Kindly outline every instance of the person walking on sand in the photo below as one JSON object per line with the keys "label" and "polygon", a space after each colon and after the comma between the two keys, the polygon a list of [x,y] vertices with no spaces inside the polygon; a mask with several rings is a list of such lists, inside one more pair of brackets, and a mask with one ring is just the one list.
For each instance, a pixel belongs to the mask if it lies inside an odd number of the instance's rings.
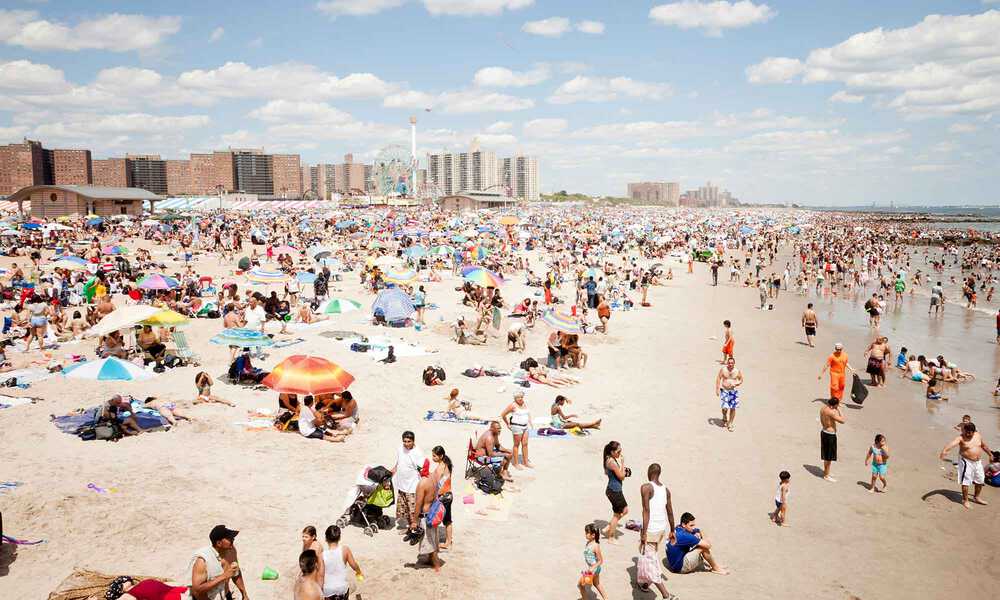
{"label": "person walking on sand", "polygon": [[[673,542],[675,524],[670,491],[666,486],[660,483],[661,467],[658,463],[652,463],[647,470],[648,482],[642,485],[640,489],[643,516],[639,547],[639,555],[650,554],[655,558],[654,585],[665,600],[672,600],[677,597],[669,593],[662,581],[662,574],[660,570],[659,548],[669,534],[669,542]],[[644,591],[649,591],[649,584],[639,587]]]}
{"label": "person walking on sand", "polygon": [[723,420],[723,425],[731,432],[733,431],[736,411],[740,404],[738,387],[743,384],[744,379],[741,371],[735,367],[735,359],[729,355],[725,365],[718,371],[715,387],[720,400]]}
{"label": "person walking on sand", "polygon": [[240,568],[234,541],[239,532],[228,528],[223,525],[217,525],[211,531],[209,537],[211,545],[200,549],[195,552],[191,562],[191,595],[193,600],[223,600],[232,596],[228,587],[228,582],[232,581],[240,591],[244,600],[249,600]]}
{"label": "person walking on sand", "polygon": [[581,600],[587,597],[586,586],[593,586],[598,592],[601,598],[606,600],[607,596],[600,579],[604,559],[600,547],[600,535],[596,526],[592,523],[585,525],[585,534],[587,541],[584,551],[584,557],[587,568],[581,575],[578,585]]}
{"label": "person walking on sand", "polygon": [[847,353],[843,351],[843,344],[839,342],[835,344],[834,351],[827,359],[821,372],[817,379],[821,379],[824,373],[829,369],[830,375],[830,398],[835,398],[842,401],[846,383],[846,371],[849,370],[853,372],[854,368],[849,364]]}
{"label": "person walking on sand", "polygon": [[728,358],[733,357],[734,346],[735,342],[732,330],[732,325],[730,320],[723,320],[724,330],[724,340],[722,348],[722,358],[719,362],[721,364],[725,364]]}
{"label": "person walking on sand", "polygon": [[[404,431],[401,437],[402,443],[397,450],[396,462],[391,470],[393,476],[393,483],[397,492],[396,507],[397,527],[406,527],[407,533],[418,525],[410,520],[415,502],[416,490],[425,461],[425,457],[420,448],[415,445],[415,434],[411,431]],[[405,541],[409,541],[408,535]]]}
{"label": "person walking on sand", "polygon": [[299,566],[301,572],[294,585],[293,592],[293,600],[323,600],[324,596],[321,586],[317,581],[317,577],[319,561],[315,550],[308,549],[301,552],[299,559]]}
{"label": "person walking on sand", "polygon": [[631,471],[626,467],[620,442],[610,441],[604,446],[603,455],[603,467],[608,480],[606,488],[606,496],[611,504],[612,510],[612,517],[606,530],[603,531],[605,537],[612,540],[617,538],[617,526],[620,520],[628,514],[627,502],[624,497],[622,484],[624,479],[630,475]]}
{"label": "person walking on sand", "polygon": [[889,451],[884,434],[876,434],[873,445],[869,447],[865,461],[866,467],[871,461],[871,480],[869,489],[869,493],[874,493],[877,491],[876,486],[877,479],[882,481],[883,485],[882,492],[885,492],[887,485],[886,477],[887,473],[887,465],[889,458]]}
{"label": "person walking on sand", "polygon": [[773,518],[774,523],[779,526],[787,526],[787,506],[790,495],[790,480],[791,474],[787,471],[781,471],[779,474],[779,485],[774,497],[775,507]]}
{"label": "person walking on sand", "polygon": [[818,318],[813,308],[813,303],[808,303],[806,308],[801,317],[801,323],[805,331],[806,341],[809,347],[814,347],[813,341],[815,337],[818,326]]}
{"label": "person walking on sand", "polygon": [[974,494],[971,502],[987,506],[987,501],[981,499],[980,496],[985,479],[984,469],[981,460],[984,450],[988,456],[992,454],[990,449],[977,431],[974,423],[968,422],[962,424],[961,434],[944,447],[940,454],[941,460],[945,460],[948,453],[957,446],[959,447],[958,478],[962,491],[963,505],[966,509],[970,508],[968,493],[970,484],[974,486]]}
{"label": "person walking on sand", "polygon": [[834,397],[829,399],[825,405],[820,409],[821,433],[821,459],[823,463],[823,479],[830,482],[837,482],[830,474],[831,462],[837,461],[837,424],[845,423],[845,419],[841,413],[839,406],[840,402],[839,398]]}

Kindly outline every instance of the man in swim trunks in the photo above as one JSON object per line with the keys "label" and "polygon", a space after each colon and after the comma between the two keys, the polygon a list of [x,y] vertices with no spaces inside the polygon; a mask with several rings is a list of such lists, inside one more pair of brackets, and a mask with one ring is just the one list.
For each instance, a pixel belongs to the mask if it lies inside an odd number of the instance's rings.
{"label": "man in swim trunks", "polygon": [[482,434],[478,439],[474,448],[478,461],[485,465],[499,465],[500,469],[499,473],[502,478],[508,481],[513,480],[508,471],[511,455],[511,451],[503,448],[500,444],[500,439],[501,427],[498,421],[491,421],[489,429]]}
{"label": "man in swim trunks", "polygon": [[942,285],[940,281],[938,281],[935,286],[933,286],[931,290],[930,303],[928,314],[931,314],[933,310],[935,316],[940,315],[944,301],[944,294]]}
{"label": "man in swim trunks", "polygon": [[739,406],[739,392],[738,388],[743,382],[743,376],[741,371],[735,367],[735,359],[729,355],[725,364],[717,374],[716,387],[720,400],[723,420],[723,426],[727,427],[729,431],[733,431],[736,411]]}
{"label": "man in swim trunks", "polygon": [[829,399],[820,411],[821,431],[821,458],[823,462],[823,479],[830,482],[837,482],[830,474],[831,462],[837,461],[837,424],[846,422],[839,408],[840,399],[835,397]]}
{"label": "man in swim trunks", "polygon": [[808,302],[806,310],[802,313],[801,322],[804,329],[807,343],[810,347],[814,347],[813,340],[815,336],[818,325],[818,318],[813,308],[813,304]]}
{"label": "man in swim trunks", "polygon": [[829,369],[830,373],[830,398],[835,398],[842,401],[845,387],[846,377],[846,370],[855,371],[848,361],[848,355],[843,350],[843,344],[838,342],[835,346],[834,352],[828,358],[818,378],[821,379],[823,374]]}
{"label": "man in swim trunks", "polygon": [[732,332],[731,322],[725,319],[723,323],[724,327],[724,343],[722,347],[722,356],[721,364],[725,364],[728,358],[732,358],[734,349],[734,338]]}
{"label": "man in swim trunks", "polygon": [[945,460],[947,455],[953,447],[959,446],[958,478],[962,489],[963,505],[966,509],[970,508],[968,489],[971,484],[975,487],[972,502],[983,505],[989,504],[980,497],[985,478],[981,457],[984,450],[989,457],[991,451],[977,431],[974,422],[962,423],[962,433],[943,448],[940,454],[941,460]]}

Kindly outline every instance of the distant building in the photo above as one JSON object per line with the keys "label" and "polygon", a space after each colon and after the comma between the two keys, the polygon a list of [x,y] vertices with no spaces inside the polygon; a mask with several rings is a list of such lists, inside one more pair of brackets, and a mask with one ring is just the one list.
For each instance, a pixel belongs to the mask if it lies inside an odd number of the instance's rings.
{"label": "distant building", "polygon": [[245,193],[270,196],[274,194],[273,163],[270,156],[264,154],[262,149],[240,149],[232,151],[232,156],[234,171],[235,190]]}
{"label": "distant building", "polygon": [[440,209],[448,211],[463,211],[484,209],[497,209],[516,206],[519,200],[500,192],[496,192],[473,192],[458,194],[445,195],[440,198]]}
{"label": "distant building", "polygon": [[91,150],[73,149],[55,149],[53,150],[44,150],[44,156],[47,163],[46,172],[51,172],[51,178],[46,178],[46,183],[73,185],[90,185],[93,179]]}
{"label": "distant building", "polygon": [[125,160],[129,175],[130,186],[147,190],[159,195],[166,195],[168,191],[167,168],[166,162],[158,155],[141,155],[127,154]]}
{"label": "distant building", "polygon": [[273,180],[273,194],[283,198],[300,198],[303,192],[300,163],[300,156],[296,154],[276,154],[271,156]]}
{"label": "distant building", "polygon": [[110,158],[108,159],[98,159],[92,161],[93,171],[93,184],[97,186],[108,187],[131,187],[130,182],[130,175],[125,158]]}
{"label": "distant building", "polygon": [[500,184],[509,191],[511,196],[515,198],[530,201],[538,201],[540,197],[539,191],[537,158],[521,156],[516,156],[509,158],[504,158],[500,163]]}
{"label": "distant building", "polygon": [[709,181],[705,186],[701,186],[696,190],[689,190],[681,195],[681,205],[693,207],[723,207],[739,205],[739,201],[726,190],[721,190]]}
{"label": "distant building", "polygon": [[368,182],[371,177],[371,166],[360,163],[354,163],[353,154],[345,154],[343,163],[334,166],[333,188],[330,193],[337,193],[345,196],[362,195],[369,193],[370,189]]}
{"label": "distant building", "polygon": [[187,195],[195,195],[192,176],[191,161],[184,159],[167,159],[166,164],[167,192],[170,196]]}
{"label": "distant building", "polygon": [[24,140],[21,142],[0,147],[0,195],[8,195],[28,186],[46,184],[66,184],[87,185],[93,182],[93,171],[91,151],[82,149],[45,149],[39,141]]}
{"label": "distant building", "polygon": [[675,206],[679,206],[680,194],[679,183],[673,182],[640,182],[636,183],[629,183],[627,187],[628,198],[648,204]]}
{"label": "distant building", "polygon": [[445,195],[468,191],[484,191],[493,189],[499,185],[499,163],[495,152],[480,149],[478,141],[474,141],[469,153],[444,153],[427,155],[426,181]]}
{"label": "distant building", "polygon": [[17,202],[20,211],[25,200],[30,201],[30,213],[32,217],[43,219],[53,219],[64,216],[79,216],[94,214],[101,216],[124,215],[137,216],[142,214],[144,202],[148,202],[155,207],[155,202],[165,198],[146,190],[138,188],[93,186],[89,185],[65,185],[44,184],[25,187],[13,194],[8,200]]}

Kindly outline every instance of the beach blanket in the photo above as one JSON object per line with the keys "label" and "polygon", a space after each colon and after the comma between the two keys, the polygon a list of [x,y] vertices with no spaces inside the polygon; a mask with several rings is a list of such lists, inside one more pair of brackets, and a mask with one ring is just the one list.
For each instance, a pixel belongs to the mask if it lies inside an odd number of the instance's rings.
{"label": "beach blanket", "polygon": [[340,340],[340,342],[350,348],[351,344],[365,344],[368,348],[366,353],[372,360],[381,361],[388,355],[388,346],[393,345],[396,358],[421,356],[436,353],[436,350],[429,350],[421,346],[406,341],[402,339],[393,339],[386,336],[372,336],[366,340],[361,337],[353,337]]}
{"label": "beach blanket", "polygon": [[[98,423],[101,411],[101,407],[93,407],[77,413],[55,417],[52,420],[53,424],[64,433],[76,435],[84,439],[84,435]],[[169,422],[157,412],[144,409],[138,411],[134,414],[136,422],[141,429],[147,432],[165,430],[169,429]]]}
{"label": "beach blanket", "polygon": [[485,425],[489,423],[487,420],[474,418],[464,418],[458,417],[455,413],[447,411],[438,411],[428,410],[424,420],[427,421],[434,421],[469,424]]}
{"label": "beach blanket", "polygon": [[279,340],[274,343],[272,347],[275,348],[282,348],[294,345],[305,341],[305,338],[296,338],[292,339],[287,339]]}
{"label": "beach blanket", "polygon": [[39,398],[27,397],[15,397],[0,395],[0,409],[4,409],[33,403],[39,400]]}
{"label": "beach blanket", "polygon": [[16,380],[18,385],[26,385],[47,379],[54,375],[44,368],[24,368],[10,371],[0,374],[0,381],[5,381],[12,378]]}
{"label": "beach blanket", "polygon": [[22,485],[22,482],[12,481],[4,481],[0,483],[0,493],[6,492]]}
{"label": "beach blanket", "polygon": [[15,545],[35,545],[40,544],[46,542],[44,539],[32,541],[21,539],[19,539],[5,535],[2,536],[4,542],[9,543]]}
{"label": "beach blanket", "polygon": [[568,429],[554,429],[547,426],[542,428],[533,428],[529,430],[529,438],[556,439],[569,439],[579,437],[586,437],[591,434],[578,428]]}
{"label": "beach blanket", "polygon": [[[50,593],[47,600],[103,600],[110,584],[120,575],[111,575],[95,571],[80,569],[74,569],[73,573],[62,581],[55,590]],[[129,576],[136,582],[148,579],[154,579],[165,583],[166,580],[161,578],[129,574]]]}

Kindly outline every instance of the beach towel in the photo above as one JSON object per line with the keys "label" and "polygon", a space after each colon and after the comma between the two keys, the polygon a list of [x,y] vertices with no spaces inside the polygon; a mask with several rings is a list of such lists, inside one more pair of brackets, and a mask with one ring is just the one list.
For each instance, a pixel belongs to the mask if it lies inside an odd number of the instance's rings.
{"label": "beach towel", "polygon": [[0,409],[4,409],[33,403],[39,400],[39,398],[27,397],[15,397],[0,395]]}
{"label": "beach towel", "polygon": [[0,493],[6,492],[22,485],[22,482],[12,481],[5,481],[0,483]]}
{"label": "beach towel", "polygon": [[280,340],[275,342],[272,347],[275,348],[282,348],[294,345],[305,341],[305,338],[295,338],[293,339]]}
{"label": "beach towel", "polygon": [[457,423],[484,425],[488,424],[488,420],[473,418],[460,418],[455,413],[447,411],[438,411],[428,410],[424,420],[427,421],[435,421]]}

